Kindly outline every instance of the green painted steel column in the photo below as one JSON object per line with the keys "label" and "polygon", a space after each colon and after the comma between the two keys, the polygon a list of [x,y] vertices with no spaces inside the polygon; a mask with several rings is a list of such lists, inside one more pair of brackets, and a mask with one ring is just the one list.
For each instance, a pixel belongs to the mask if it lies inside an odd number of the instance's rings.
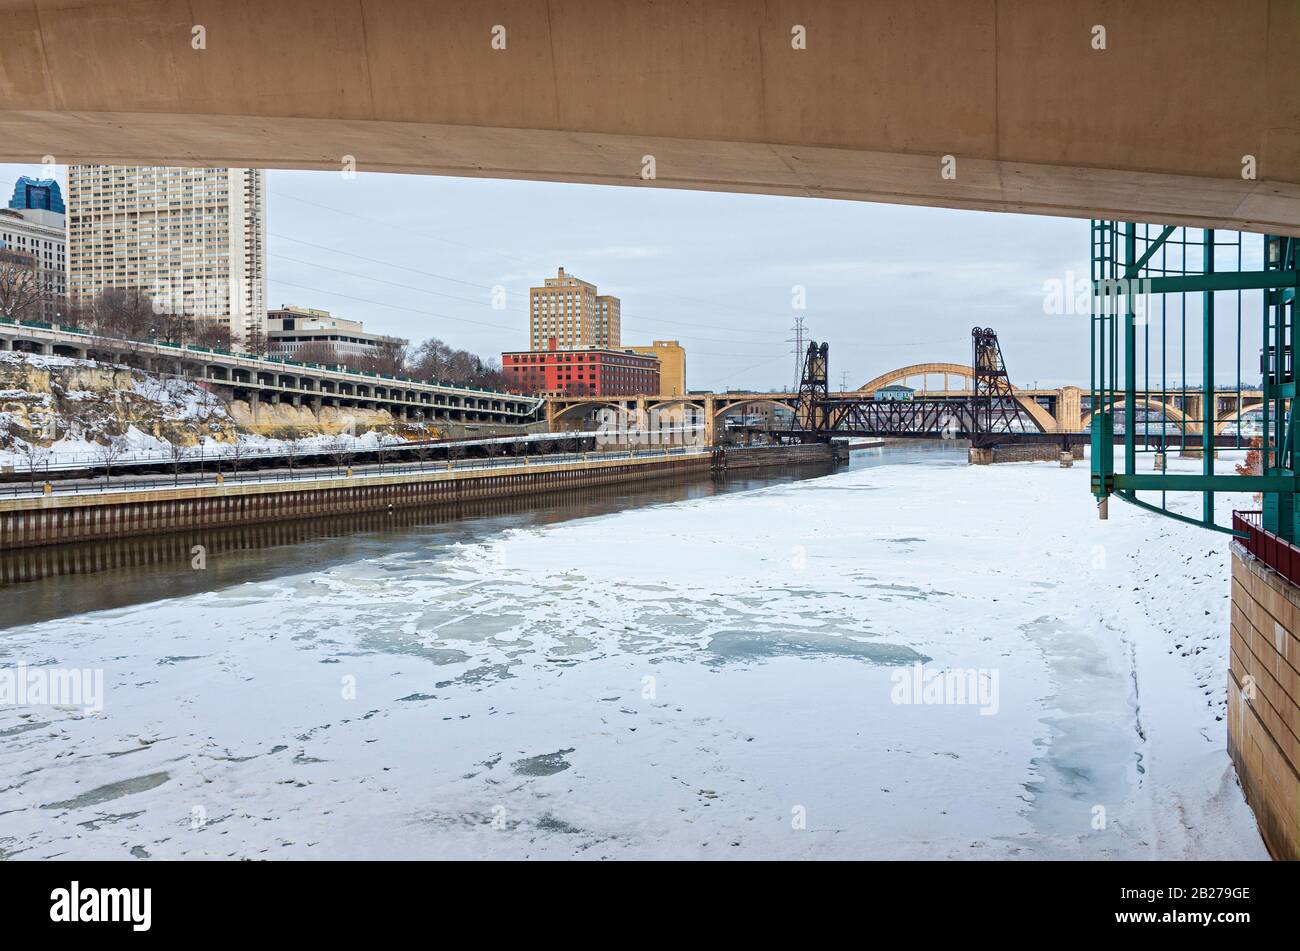
{"label": "green painted steel column", "polygon": [[1137,279],[1127,279],[1136,259],[1136,224],[1129,222],[1125,229],[1124,269],[1122,273],[1126,276],[1124,283],[1124,389],[1125,399],[1124,416],[1125,422],[1124,445],[1125,471],[1132,476],[1136,471],[1136,454],[1135,441],[1136,419],[1136,365],[1135,361],[1136,339],[1134,316],[1134,288]]}
{"label": "green painted steel column", "polygon": [[[1214,380],[1214,292],[1206,289],[1203,293],[1203,367],[1202,424],[1202,473],[1206,478],[1214,476],[1214,424],[1216,414]],[[1204,274],[1211,275],[1214,271],[1214,230],[1204,230]],[[1203,494],[1203,516],[1206,522],[1212,524],[1214,520],[1214,491],[1206,490]]]}

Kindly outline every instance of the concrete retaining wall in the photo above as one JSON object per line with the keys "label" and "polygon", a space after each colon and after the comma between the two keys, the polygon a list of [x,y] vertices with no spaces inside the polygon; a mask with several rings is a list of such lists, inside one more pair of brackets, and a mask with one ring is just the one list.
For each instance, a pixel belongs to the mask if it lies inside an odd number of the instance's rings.
{"label": "concrete retaining wall", "polygon": [[729,470],[745,468],[820,463],[829,463],[835,459],[833,447],[826,443],[812,443],[803,445],[777,446],[754,448],[735,448],[719,450],[720,457],[714,467]]}
{"label": "concrete retaining wall", "polygon": [[424,473],[293,482],[237,483],[90,495],[73,495],[0,501],[0,550],[174,532],[197,528],[256,523],[528,494],[708,471],[712,460],[708,454],[580,462],[562,465],[515,465],[495,469],[436,471]]}
{"label": "concrete retaining wall", "polygon": [[1233,542],[1232,547],[1231,651],[1228,684],[1228,749],[1264,839],[1274,858],[1300,860],[1300,589]]}
{"label": "concrete retaining wall", "polygon": [[431,469],[424,473],[259,483],[254,482],[0,500],[0,551],[218,527],[534,494],[630,481],[704,473],[710,470],[778,465],[831,460],[831,449],[825,445],[740,449],[688,455],[659,455],[628,459],[595,459],[556,465],[539,460],[491,469]]}

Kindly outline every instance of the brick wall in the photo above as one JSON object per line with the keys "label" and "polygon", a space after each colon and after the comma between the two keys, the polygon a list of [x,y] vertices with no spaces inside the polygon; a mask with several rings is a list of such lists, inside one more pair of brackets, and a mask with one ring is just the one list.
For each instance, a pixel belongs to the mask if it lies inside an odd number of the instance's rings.
{"label": "brick wall", "polygon": [[1300,589],[1256,559],[1238,543],[1232,543],[1231,653],[1228,686],[1228,749],[1269,851],[1278,859],[1300,859]]}

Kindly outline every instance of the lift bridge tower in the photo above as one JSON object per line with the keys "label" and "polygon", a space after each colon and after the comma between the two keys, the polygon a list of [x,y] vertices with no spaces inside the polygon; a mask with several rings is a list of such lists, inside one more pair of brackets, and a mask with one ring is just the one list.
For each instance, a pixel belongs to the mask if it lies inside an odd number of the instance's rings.
{"label": "lift bridge tower", "polygon": [[828,361],[829,345],[825,342],[819,344],[812,340],[808,345],[804,358],[797,403],[791,427],[811,435],[804,438],[816,438],[829,428],[829,374]]}
{"label": "lift bridge tower", "polygon": [[975,327],[972,331],[972,370],[974,385],[970,410],[971,440],[973,446],[979,448],[996,442],[992,437],[1013,433],[1020,429],[1019,410],[1002,355],[996,332],[992,329]]}

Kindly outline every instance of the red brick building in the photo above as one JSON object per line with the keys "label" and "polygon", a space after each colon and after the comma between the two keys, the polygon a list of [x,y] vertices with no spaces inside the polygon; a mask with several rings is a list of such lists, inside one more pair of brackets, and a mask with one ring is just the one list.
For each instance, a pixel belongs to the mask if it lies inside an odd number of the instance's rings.
{"label": "red brick building", "polygon": [[562,350],[556,349],[540,351],[507,352],[502,354],[502,369],[512,388],[522,393],[546,396],[605,396],[646,394],[658,395],[660,386],[660,366],[656,357],[629,351],[591,346]]}

